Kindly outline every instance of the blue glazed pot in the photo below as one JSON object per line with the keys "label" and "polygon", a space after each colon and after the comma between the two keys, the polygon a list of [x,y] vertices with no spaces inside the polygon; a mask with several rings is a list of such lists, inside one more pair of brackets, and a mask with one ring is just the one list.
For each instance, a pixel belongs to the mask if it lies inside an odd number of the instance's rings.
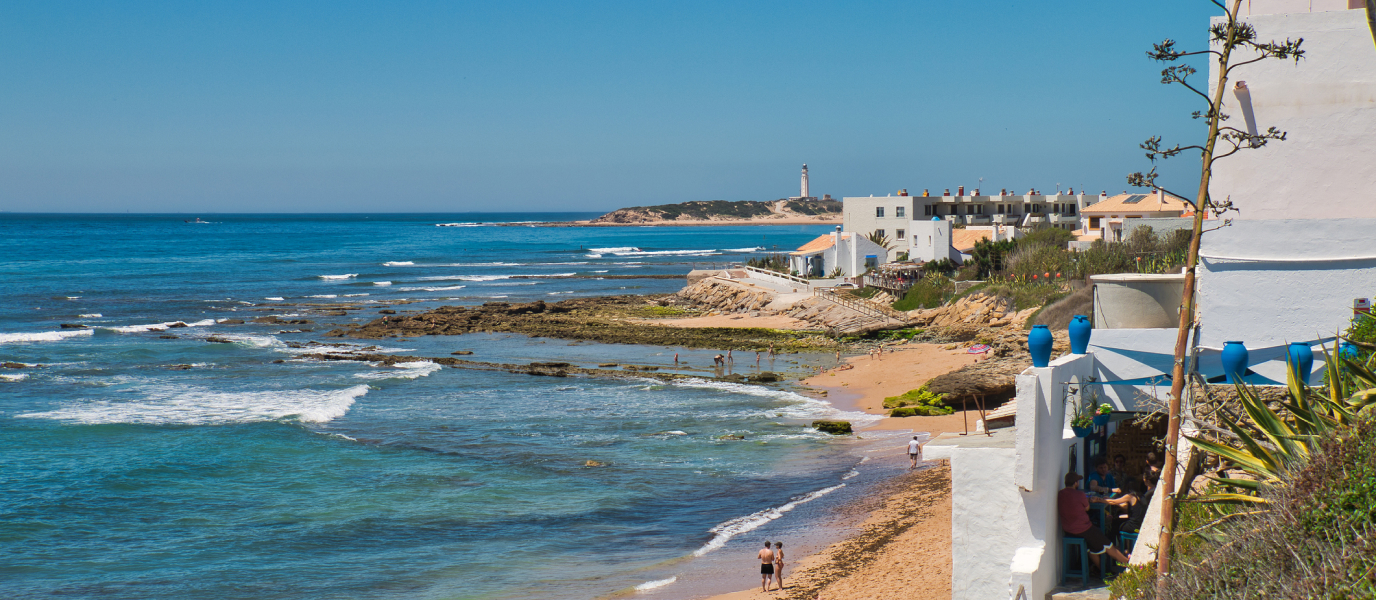
{"label": "blue glazed pot", "polygon": [[1241,383],[1248,367],[1248,352],[1242,341],[1227,341],[1221,353],[1221,359],[1227,383]]}
{"label": "blue glazed pot", "polygon": [[1034,367],[1048,367],[1053,345],[1053,336],[1046,325],[1035,325],[1031,332],[1029,333],[1027,342],[1029,351],[1031,355]]}
{"label": "blue glazed pot", "polygon": [[1093,422],[1096,427],[1102,427],[1108,424],[1112,415],[1106,414],[1097,414],[1093,416]]}
{"label": "blue glazed pot", "polygon": [[1355,360],[1359,357],[1359,353],[1357,347],[1353,345],[1344,342],[1341,345],[1338,352],[1339,356]]}
{"label": "blue glazed pot", "polygon": [[1072,430],[1077,437],[1082,438],[1086,437],[1092,433],[1092,429],[1090,428],[1076,427],[1072,426]]}
{"label": "blue glazed pot", "polygon": [[1072,354],[1086,354],[1092,330],[1092,324],[1088,318],[1083,315],[1075,315],[1069,324],[1068,329]]}
{"label": "blue glazed pot", "polygon": [[1308,343],[1290,343],[1288,347],[1288,354],[1291,367],[1294,371],[1296,380],[1307,385],[1309,377],[1312,371],[1314,359],[1314,355],[1312,349]]}

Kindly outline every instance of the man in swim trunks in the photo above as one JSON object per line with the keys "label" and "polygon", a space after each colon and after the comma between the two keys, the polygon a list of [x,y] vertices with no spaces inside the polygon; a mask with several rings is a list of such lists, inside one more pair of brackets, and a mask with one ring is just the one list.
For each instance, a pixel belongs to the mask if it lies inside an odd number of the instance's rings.
{"label": "man in swim trunks", "polygon": [[769,586],[774,574],[774,560],[775,556],[768,541],[765,540],[763,549],[758,552],[757,556],[761,562],[760,570],[762,579],[762,591],[769,592]]}
{"label": "man in swim trunks", "polygon": [[919,440],[919,436],[914,436],[908,445],[908,451],[912,464],[911,469],[915,469],[919,460],[921,459],[921,455],[922,445]]}

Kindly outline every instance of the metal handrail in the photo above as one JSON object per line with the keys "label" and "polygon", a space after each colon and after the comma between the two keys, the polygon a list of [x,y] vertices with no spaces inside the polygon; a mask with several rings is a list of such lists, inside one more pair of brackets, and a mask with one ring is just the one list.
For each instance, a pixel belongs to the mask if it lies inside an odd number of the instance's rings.
{"label": "metal handrail", "polygon": [[759,268],[747,265],[743,268],[748,271],[757,273],[773,277],[781,278],[805,286],[811,286],[810,282],[806,279],[798,277],[788,274]]}
{"label": "metal handrail", "polygon": [[814,295],[865,314],[884,319],[895,319],[903,322],[907,322],[907,316],[892,309],[885,307],[854,297],[846,298],[831,288],[818,288],[813,290]]}

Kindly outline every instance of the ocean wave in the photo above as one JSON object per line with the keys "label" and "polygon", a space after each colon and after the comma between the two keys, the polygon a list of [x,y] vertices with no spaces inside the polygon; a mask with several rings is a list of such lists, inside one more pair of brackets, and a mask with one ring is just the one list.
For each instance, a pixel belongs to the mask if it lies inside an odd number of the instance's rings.
{"label": "ocean wave", "polygon": [[576,261],[574,262],[552,262],[536,263],[532,263],[532,265],[539,266],[547,266],[570,265],[586,265],[590,263],[586,261]]}
{"label": "ocean wave", "polygon": [[805,396],[792,392],[756,385],[693,379],[672,382],[672,385],[702,389],[712,389],[767,398],[791,403],[782,407],[772,408],[758,416],[770,416],[777,414],[783,417],[797,419],[836,418],[850,421],[858,425],[870,424],[882,419],[883,415],[873,415],[858,411],[840,411],[827,401]]}
{"label": "ocean wave", "polygon": [[381,263],[385,266],[393,267],[406,266],[413,266],[416,264],[412,261],[388,261],[390,262]]}
{"label": "ocean wave", "polygon": [[0,343],[11,343],[34,342],[57,341],[72,337],[76,337],[89,336],[93,334],[93,330],[89,329],[79,329],[81,330],[57,331],[33,333],[0,333]]}
{"label": "ocean wave", "polygon": [[337,298],[338,296],[334,294],[324,294],[320,295],[314,295],[306,296],[310,298],[329,299]]}
{"label": "ocean wave", "polygon": [[353,278],[357,277],[358,273],[348,273],[350,274],[336,275],[319,275],[318,278],[325,280],[341,280]]}
{"label": "ocean wave", "polygon": [[79,314],[78,317],[81,318],[101,318],[104,316],[100,313],[88,313],[86,314]]}
{"label": "ocean wave", "polygon": [[473,281],[477,282],[501,280],[510,279],[514,275],[458,275],[449,280],[466,281]]}
{"label": "ocean wave", "polygon": [[354,294],[346,294],[342,296],[344,297],[362,297],[370,295],[367,293],[356,293]]}
{"label": "ocean wave", "polygon": [[427,361],[425,362],[415,362],[397,363],[391,367],[388,367],[378,371],[354,374],[354,377],[362,379],[375,380],[398,378],[405,379],[415,379],[427,376],[444,368],[442,365]]}
{"label": "ocean wave", "polygon": [[371,283],[375,286],[391,286],[393,282],[389,281],[375,281]]}
{"label": "ocean wave", "polygon": [[485,224],[479,223],[441,223],[435,225],[438,227],[475,227],[482,226]]}
{"label": "ocean wave", "polygon": [[676,576],[671,576],[670,578],[659,580],[650,581],[634,586],[635,591],[646,591],[666,586],[676,582],[677,578]]}
{"label": "ocean wave", "polygon": [[15,415],[21,418],[46,419],[79,424],[102,424],[125,423],[164,425],[176,424],[209,425],[287,420],[314,423],[325,423],[346,414],[357,399],[368,393],[369,386],[362,384],[339,390],[279,390],[224,392],[192,386],[162,384],[133,389],[143,398],[128,402],[94,401],[70,404],[58,410]]}
{"label": "ocean wave", "polygon": [[779,518],[799,505],[809,502],[846,486],[842,483],[837,485],[814,491],[800,496],[796,496],[787,503],[778,507],[766,509],[752,514],[726,521],[710,529],[709,533],[715,534],[712,539],[691,554],[695,557],[700,557],[722,547],[731,539],[736,536],[753,530],[771,521]]}
{"label": "ocean wave", "polygon": [[218,322],[214,319],[204,319],[204,320],[187,323],[180,321],[167,322],[152,324],[120,326],[110,327],[98,327],[101,329],[121,333],[134,333],[145,332],[157,329],[166,329],[181,322],[189,327],[200,327],[213,325]]}
{"label": "ocean wave", "polygon": [[601,258],[608,254],[620,257],[641,257],[664,256],[700,256],[719,255],[722,251],[714,249],[692,250],[673,250],[645,251],[638,248],[617,248],[615,249],[591,249],[585,257],[590,258]]}
{"label": "ocean wave", "polygon": [[585,257],[590,258],[602,258],[603,256],[602,254],[596,253],[590,253],[585,255]]}
{"label": "ocean wave", "polygon": [[263,299],[270,301],[284,301],[284,297],[268,297]]}
{"label": "ocean wave", "polygon": [[749,248],[723,249],[722,252],[744,253],[764,251],[766,249],[763,247],[751,247]]}
{"label": "ocean wave", "polygon": [[502,262],[488,262],[484,263],[456,263],[437,265],[435,266],[450,267],[470,267],[493,266],[522,266],[522,263]]}
{"label": "ocean wave", "polygon": [[606,248],[589,248],[587,251],[597,253],[607,253],[630,252],[637,252],[641,249],[637,247],[608,247]]}
{"label": "ocean wave", "polygon": [[449,291],[461,289],[468,287],[463,285],[455,285],[457,286],[435,287],[406,287],[398,288],[399,291],[424,291],[428,292]]}
{"label": "ocean wave", "polygon": [[16,382],[21,381],[28,378],[28,374],[22,373],[12,374],[8,374],[0,373],[0,381],[12,382]]}

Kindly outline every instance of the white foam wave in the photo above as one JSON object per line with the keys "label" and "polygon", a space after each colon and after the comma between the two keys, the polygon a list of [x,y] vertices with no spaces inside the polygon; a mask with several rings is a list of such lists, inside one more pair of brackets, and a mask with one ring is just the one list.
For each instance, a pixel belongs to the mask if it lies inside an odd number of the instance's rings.
{"label": "white foam wave", "polygon": [[398,363],[393,366],[378,371],[354,374],[356,378],[371,380],[389,379],[393,378],[414,379],[427,376],[435,372],[444,369],[442,365],[427,361],[425,362],[416,362]]}
{"label": "white foam wave", "polygon": [[848,480],[859,475],[859,471],[855,469],[851,469],[849,472],[842,477],[842,481]]}
{"label": "white foam wave", "polygon": [[575,292],[571,291],[556,291],[554,292],[550,292],[546,295],[550,295],[571,294]]}
{"label": "white foam wave", "polygon": [[883,415],[873,415],[858,411],[840,411],[826,401],[808,397],[792,392],[756,385],[694,379],[675,381],[673,385],[703,389],[714,389],[726,392],[744,394],[767,398],[790,403],[785,406],[772,409],[758,416],[771,417],[776,414],[785,418],[800,419],[832,418],[852,421],[853,424],[864,425],[876,422],[882,419]]}
{"label": "white foam wave", "polygon": [[67,338],[74,337],[89,336],[93,334],[93,330],[89,329],[80,329],[82,330],[57,331],[34,333],[0,333],[0,343],[44,342],[47,341],[60,341]]}
{"label": "white foam wave", "polygon": [[590,264],[586,261],[578,261],[576,262],[554,262],[536,263],[532,263],[533,265],[540,266],[547,266],[570,265],[585,265]]}
{"label": "white foam wave", "polygon": [[[145,332],[157,329],[166,329],[179,323],[185,323],[180,321],[173,321],[151,324],[135,325],[108,327],[100,327],[100,329],[121,333],[134,333]],[[185,324],[189,327],[202,327],[216,324],[217,321],[213,319],[207,319]]]}
{"label": "white foam wave", "polygon": [[372,282],[374,286],[391,286],[393,282],[389,281],[376,281]]}
{"label": "white foam wave", "polygon": [[225,338],[230,340],[235,343],[260,348],[269,348],[284,347],[283,343],[275,337],[271,336],[235,335],[226,335]]}
{"label": "white foam wave", "polygon": [[282,297],[268,297],[264,300],[271,301],[282,301],[285,299]]}
{"label": "white foam wave", "polygon": [[666,586],[676,582],[677,578],[676,576],[671,576],[670,578],[659,580],[650,581],[634,586],[635,591],[646,591]]}
{"label": "white foam wave", "polygon": [[318,277],[323,280],[341,280],[353,278],[357,277],[358,273],[349,273],[351,274],[333,275],[319,275]]}
{"label": "white foam wave", "polygon": [[692,553],[693,557],[699,557],[722,547],[733,537],[753,530],[771,521],[779,518],[799,505],[809,502],[846,486],[844,483],[814,491],[804,495],[795,497],[789,502],[779,507],[766,509],[752,514],[729,520],[714,527],[708,531],[715,534],[711,540]]}
{"label": "white foam wave", "polygon": [[610,270],[595,270],[594,273],[606,273]]}
{"label": "white foam wave", "polygon": [[390,261],[383,263],[383,266],[395,267],[402,266],[413,266],[416,264],[412,261]]}
{"label": "white foam wave", "polygon": [[455,285],[457,286],[435,287],[407,287],[397,288],[401,291],[424,291],[428,292],[449,291],[461,289],[467,287],[463,285]]}
{"label": "white foam wave", "polygon": [[327,422],[344,415],[357,399],[365,395],[370,388],[362,383],[342,390],[281,390],[222,392],[198,387],[163,384],[134,389],[142,396],[139,400],[127,402],[96,401],[73,403],[57,410],[16,415],[21,418],[47,419],[80,424],[108,424],[117,423],[206,425],[271,421],[293,419],[303,422],[320,423]]}
{"label": "white foam wave", "polygon": [[459,276],[456,276],[452,279],[462,281],[474,281],[478,282],[510,279],[513,275],[463,275]]}
{"label": "white foam wave", "polygon": [[[625,248],[595,248],[589,250],[588,258],[600,258],[607,254],[620,257],[678,256],[701,256],[716,255],[723,252],[715,249],[691,250],[675,250],[645,251],[638,248],[629,247]],[[753,249],[745,250],[728,250],[728,252],[734,252],[753,251]]]}
{"label": "white foam wave", "polygon": [[602,258],[603,256],[602,254],[596,253],[590,253],[585,255],[585,257],[590,258]]}
{"label": "white foam wave", "polygon": [[442,223],[440,224],[436,224],[437,227],[476,227],[484,225],[480,223]]}
{"label": "white foam wave", "polygon": [[637,247],[609,247],[607,248],[589,248],[588,251],[598,253],[607,253],[630,252],[637,252],[641,250]]}
{"label": "white foam wave", "polygon": [[0,373],[0,381],[12,382],[16,382],[21,381],[28,378],[28,374],[23,373],[11,374],[4,374]]}
{"label": "white foam wave", "polygon": [[89,313],[87,314],[80,314],[78,318],[100,318],[104,316],[99,313]]}
{"label": "white foam wave", "polygon": [[334,294],[326,294],[322,295],[311,295],[307,297],[312,298],[331,299],[339,297]]}
{"label": "white foam wave", "polygon": [[370,294],[364,293],[356,293],[354,294],[346,294],[342,297],[362,297],[367,296]]}
{"label": "white foam wave", "polygon": [[571,272],[567,273],[558,273],[552,274],[542,275],[542,277],[571,277],[577,274],[576,272]]}
{"label": "white foam wave", "polygon": [[752,247],[748,248],[725,249],[721,252],[732,252],[741,253],[756,252],[765,250],[765,247]]}

